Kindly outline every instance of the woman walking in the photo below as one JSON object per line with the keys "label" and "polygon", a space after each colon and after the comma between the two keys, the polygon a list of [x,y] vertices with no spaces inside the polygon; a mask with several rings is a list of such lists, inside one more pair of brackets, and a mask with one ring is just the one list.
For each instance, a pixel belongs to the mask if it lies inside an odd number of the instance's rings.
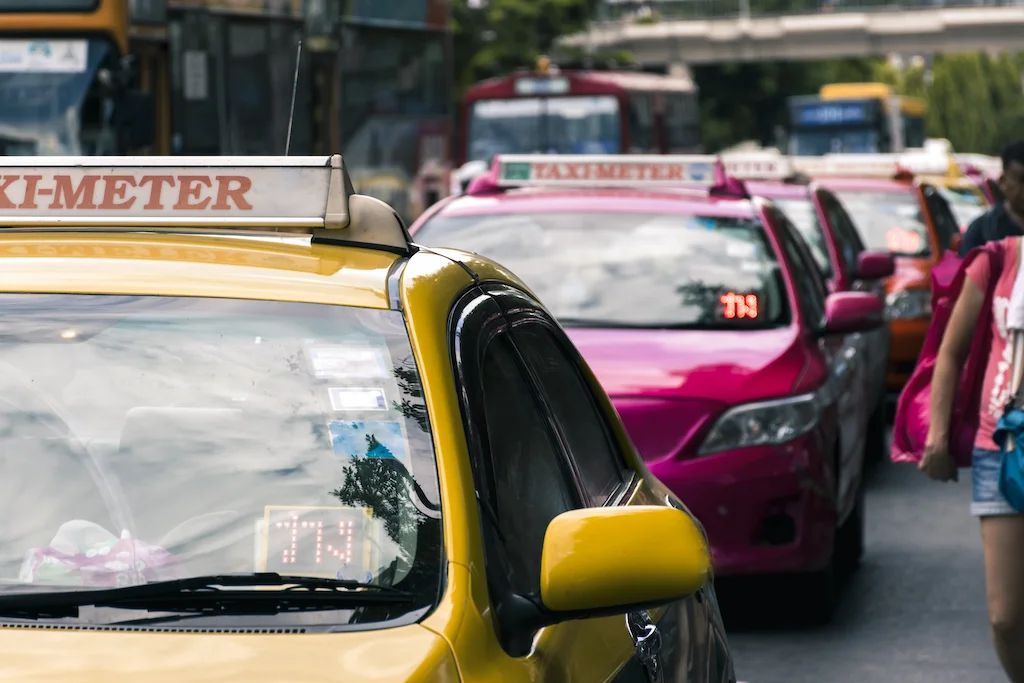
{"label": "woman walking", "polygon": [[995,646],[1003,667],[1013,683],[1024,683],[1024,516],[1013,507],[1000,491],[999,480],[1002,451],[992,439],[996,426],[1020,383],[1021,362],[1015,362],[1013,342],[1015,329],[1024,327],[1024,279],[1015,286],[1021,265],[1021,237],[1010,237],[990,244],[968,264],[962,288],[953,308],[936,357],[931,383],[930,416],[924,452],[919,467],[927,476],[940,481],[957,481],[957,465],[950,451],[951,418],[960,372],[967,360],[978,325],[991,324],[992,342],[982,386],[980,418],[972,458],[973,496],[971,510],[980,520],[984,559],[988,610]]}

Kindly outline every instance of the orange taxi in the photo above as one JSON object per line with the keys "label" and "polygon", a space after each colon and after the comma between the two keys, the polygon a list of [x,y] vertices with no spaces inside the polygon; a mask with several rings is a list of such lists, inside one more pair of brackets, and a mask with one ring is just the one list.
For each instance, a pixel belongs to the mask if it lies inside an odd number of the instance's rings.
{"label": "orange taxi", "polygon": [[[792,167],[816,180],[840,200],[851,216],[867,248],[888,250],[895,256],[896,270],[885,282],[887,316],[889,320],[891,340],[885,387],[892,393],[900,391],[914,370],[927,330],[931,313],[931,270],[948,250],[958,250],[961,239],[959,224],[937,184],[920,178],[921,174],[942,175],[948,170],[942,157],[933,158],[934,169],[928,166],[929,159],[915,159],[909,164],[906,155],[884,154],[842,154],[817,157],[792,157]],[[917,175],[907,169],[912,166]]]}

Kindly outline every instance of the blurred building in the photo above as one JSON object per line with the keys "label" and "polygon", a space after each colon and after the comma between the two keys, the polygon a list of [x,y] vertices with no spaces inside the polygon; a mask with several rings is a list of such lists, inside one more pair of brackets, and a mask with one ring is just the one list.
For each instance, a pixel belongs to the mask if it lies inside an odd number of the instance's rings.
{"label": "blurred building", "polygon": [[192,155],[250,155],[281,154],[285,151],[298,40],[303,39],[290,154],[325,154],[342,151],[358,190],[387,200],[407,218],[415,216],[436,197],[435,187],[446,187],[449,165],[452,78],[448,5],[446,0],[132,0],[134,53],[163,55],[169,90],[156,84],[161,65],[153,65],[153,92],[168,91],[167,101],[157,109],[167,112],[170,153]]}

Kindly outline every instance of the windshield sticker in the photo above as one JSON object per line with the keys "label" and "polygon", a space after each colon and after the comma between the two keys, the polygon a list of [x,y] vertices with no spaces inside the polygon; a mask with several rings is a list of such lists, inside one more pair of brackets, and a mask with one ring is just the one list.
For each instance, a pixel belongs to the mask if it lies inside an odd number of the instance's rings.
{"label": "windshield sticker", "polygon": [[411,471],[406,437],[402,423],[396,421],[374,422],[355,421],[357,422],[331,421],[328,426],[335,455],[345,458],[359,458],[396,459]]}
{"label": "windshield sticker", "polygon": [[747,242],[732,241],[726,244],[726,253],[729,257],[736,258],[752,258],[757,256],[757,245]]}
{"label": "windshield sticker", "polygon": [[718,226],[718,219],[711,217],[690,217],[688,222],[694,227],[703,228],[707,230],[715,230]]}
{"label": "windshield sticker", "polygon": [[328,391],[333,411],[370,411],[387,410],[386,398],[383,390],[379,388],[358,388],[347,387],[343,388],[329,388]]}
{"label": "windshield sticker", "polygon": [[84,40],[0,40],[0,73],[81,73],[87,70],[88,62],[88,42]]}
{"label": "windshield sticker", "polygon": [[753,273],[762,273],[766,265],[759,261],[745,261],[740,264],[740,272]]}
{"label": "windshield sticker", "polygon": [[388,369],[381,349],[365,344],[308,344],[306,350],[314,376],[319,379],[359,378],[374,379],[384,379],[388,377]]}
{"label": "windshield sticker", "polygon": [[375,566],[375,547],[379,545],[378,525],[373,520],[371,507],[348,507],[266,506],[263,519],[257,521],[261,550],[258,571],[295,575],[316,576],[372,583],[374,578],[371,568]]}

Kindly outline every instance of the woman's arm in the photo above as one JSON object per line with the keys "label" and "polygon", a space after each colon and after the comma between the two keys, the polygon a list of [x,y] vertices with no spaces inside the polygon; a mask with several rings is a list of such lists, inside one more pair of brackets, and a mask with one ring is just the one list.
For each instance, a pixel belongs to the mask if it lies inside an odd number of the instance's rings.
{"label": "woman's arm", "polygon": [[960,371],[966,361],[985,298],[985,294],[971,278],[967,277],[952,312],[940,346],[931,383],[929,428],[926,443],[926,450],[936,449],[947,451],[949,442],[951,413]]}

